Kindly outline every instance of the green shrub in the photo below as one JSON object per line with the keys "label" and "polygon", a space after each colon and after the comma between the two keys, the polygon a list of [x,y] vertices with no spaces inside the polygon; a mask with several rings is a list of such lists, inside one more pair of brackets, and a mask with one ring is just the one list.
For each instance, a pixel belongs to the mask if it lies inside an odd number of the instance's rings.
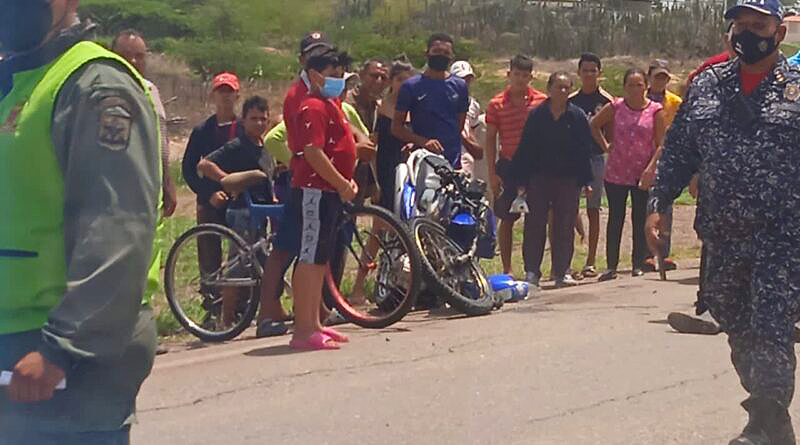
{"label": "green shrub", "polygon": [[191,21],[184,11],[178,7],[181,2],[168,2],[156,0],[127,0],[123,2],[103,0],[85,0],[80,3],[80,11],[81,16],[90,18],[98,24],[103,34],[113,35],[124,29],[134,28],[149,38],[170,37],[187,37],[195,34]]}
{"label": "green shrub", "polygon": [[166,39],[155,46],[165,51],[172,54],[181,59],[203,78],[208,79],[217,73],[224,71],[234,72],[243,80],[252,77],[270,80],[291,79],[297,71],[297,62],[293,56],[279,53],[269,53],[251,43],[240,41],[203,40],[199,41],[193,40]]}

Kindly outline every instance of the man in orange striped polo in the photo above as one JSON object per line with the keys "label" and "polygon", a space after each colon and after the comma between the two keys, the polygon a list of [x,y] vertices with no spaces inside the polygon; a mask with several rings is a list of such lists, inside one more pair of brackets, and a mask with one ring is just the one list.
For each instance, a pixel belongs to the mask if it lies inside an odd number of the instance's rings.
{"label": "man in orange striped polo", "polygon": [[[546,99],[546,95],[532,88],[529,84],[532,79],[533,60],[523,55],[516,55],[511,59],[508,74],[508,86],[490,100],[486,113],[486,149],[489,172],[490,186],[495,198],[494,210],[497,217],[501,220],[498,231],[498,237],[504,274],[512,274],[511,258],[513,226],[520,215],[508,212],[517,193],[514,187],[503,187],[503,183],[507,181],[506,174],[521,137],[528,113]],[[500,144],[499,154],[497,145],[498,135]]]}

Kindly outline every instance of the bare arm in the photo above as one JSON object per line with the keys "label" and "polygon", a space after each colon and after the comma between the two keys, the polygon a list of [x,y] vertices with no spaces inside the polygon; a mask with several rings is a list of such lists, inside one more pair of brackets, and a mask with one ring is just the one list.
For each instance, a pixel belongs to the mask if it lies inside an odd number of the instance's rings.
{"label": "bare arm", "polygon": [[486,152],[489,177],[489,184],[492,192],[497,196],[502,185],[502,179],[498,176],[496,171],[497,149],[497,139],[498,129],[496,125],[487,122],[486,127]]}
{"label": "bare arm", "polygon": [[609,143],[606,138],[603,129],[613,121],[614,117],[614,110],[612,104],[607,104],[590,120],[590,127],[592,136],[596,142],[605,153],[609,153]]}
{"label": "bare arm", "polygon": [[405,123],[409,113],[405,111],[396,110],[393,116],[391,128],[391,131],[393,135],[402,141],[412,143],[418,146],[424,146],[428,139],[418,135],[417,135],[406,126]]}
{"label": "bare arm", "polygon": [[647,167],[647,171],[655,172],[657,165],[662,153],[663,147],[663,143],[666,131],[666,120],[663,108],[654,115],[654,134],[653,143],[656,150]]}
{"label": "bare arm", "polygon": [[649,190],[655,180],[657,165],[662,153],[663,142],[666,126],[664,111],[660,109],[654,116],[654,133],[653,142],[655,149],[653,156],[641,176],[639,188],[643,190]]}
{"label": "bare arm", "polygon": [[198,164],[197,169],[207,178],[219,183],[228,174],[220,168],[217,164],[205,158],[200,160]]}

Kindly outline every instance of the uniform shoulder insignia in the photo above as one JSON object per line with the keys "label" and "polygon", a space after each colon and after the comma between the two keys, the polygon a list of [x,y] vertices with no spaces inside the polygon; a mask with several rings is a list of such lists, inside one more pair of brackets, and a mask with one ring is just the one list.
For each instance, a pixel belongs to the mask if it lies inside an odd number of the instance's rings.
{"label": "uniform shoulder insignia", "polygon": [[26,102],[21,102],[21,103],[13,107],[5,121],[0,126],[0,132],[11,133],[15,133],[17,126],[17,120]]}
{"label": "uniform shoulder insignia", "polygon": [[784,92],[784,98],[789,101],[796,102],[800,97],[800,85],[797,83],[790,83],[785,86]]}
{"label": "uniform shoulder insignia", "polygon": [[127,149],[130,141],[133,118],[132,107],[128,100],[118,96],[113,96],[102,99],[98,104],[99,113],[98,132],[98,143],[102,147],[112,151],[121,151]]}

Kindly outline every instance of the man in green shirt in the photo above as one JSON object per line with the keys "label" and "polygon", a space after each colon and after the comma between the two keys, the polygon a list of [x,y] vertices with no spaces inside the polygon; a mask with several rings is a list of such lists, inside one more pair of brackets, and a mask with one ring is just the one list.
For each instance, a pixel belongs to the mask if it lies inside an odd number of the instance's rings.
{"label": "man in green shirt", "polygon": [[0,63],[0,190],[14,192],[0,194],[0,283],[4,283],[0,305],[0,369],[10,379],[0,390],[0,443],[62,444],[128,443],[138,389],[152,367],[155,347],[155,325],[148,301],[157,285],[159,259],[154,244],[161,189],[158,123],[156,114],[142,79],[126,61],[84,38],[90,27],[77,20],[78,0],[0,0],[0,47],[10,55]]}

